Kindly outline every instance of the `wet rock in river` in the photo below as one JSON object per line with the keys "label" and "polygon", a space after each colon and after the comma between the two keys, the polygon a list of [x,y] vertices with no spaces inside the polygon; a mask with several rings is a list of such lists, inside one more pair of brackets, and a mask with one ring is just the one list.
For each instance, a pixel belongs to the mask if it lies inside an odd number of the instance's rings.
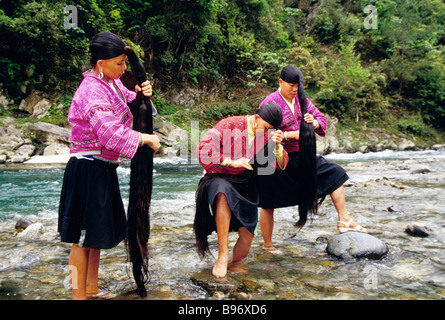
{"label": "wet rock in river", "polygon": [[18,237],[25,240],[34,240],[38,239],[41,235],[45,233],[45,229],[42,223],[34,223],[30,225],[26,228],[26,229],[17,235],[17,237]]}
{"label": "wet rock in river", "polygon": [[359,258],[380,259],[386,255],[388,251],[388,247],[384,242],[373,236],[365,233],[350,231],[349,232],[338,234],[334,236],[330,239],[326,250],[330,254],[338,258],[343,259]]}
{"label": "wet rock in river", "polygon": [[32,222],[31,221],[24,218],[19,218],[16,223],[15,228],[18,232],[20,232],[22,231],[32,224]]}
{"label": "wet rock in river", "polygon": [[329,240],[328,237],[324,236],[320,236],[316,238],[316,243],[319,244],[327,244]]}
{"label": "wet rock in river", "polygon": [[211,271],[207,270],[208,271],[204,271],[196,273],[191,277],[192,282],[198,286],[202,287],[205,290],[210,294],[217,292],[228,293],[236,290],[238,283],[234,281],[227,276],[221,279],[216,278],[212,275]]}
{"label": "wet rock in river", "polygon": [[421,226],[414,224],[413,225],[409,225],[405,228],[405,232],[409,235],[416,237],[428,237],[431,235],[431,231],[426,227],[425,226]]}
{"label": "wet rock in river", "polygon": [[416,165],[412,167],[410,173],[413,174],[424,174],[432,172],[429,168],[423,165]]}
{"label": "wet rock in river", "polygon": [[223,278],[217,278],[213,276],[211,270],[205,270],[194,274],[190,277],[193,283],[207,291],[210,296],[219,297],[228,295],[230,297],[238,299],[245,299],[250,297],[252,291],[258,291],[261,286],[262,289],[262,284],[258,283],[258,281],[253,281],[246,277],[244,273],[239,274],[230,272]]}
{"label": "wet rock in river", "polygon": [[393,212],[399,213],[405,211],[402,208],[394,205],[390,205],[392,206],[387,207],[386,211],[387,209],[387,211],[392,213]]}

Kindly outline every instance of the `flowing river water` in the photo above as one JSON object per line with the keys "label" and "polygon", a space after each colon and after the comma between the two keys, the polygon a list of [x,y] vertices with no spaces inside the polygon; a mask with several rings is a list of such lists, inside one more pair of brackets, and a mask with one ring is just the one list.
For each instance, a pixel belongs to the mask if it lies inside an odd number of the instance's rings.
{"label": "flowing river water", "polygon": [[[262,250],[262,239],[259,233],[255,238],[249,255],[242,267],[243,272],[230,273],[226,283],[238,283],[238,288],[224,291],[223,287],[212,290],[195,279],[200,277],[212,282],[210,274],[215,259],[200,260],[195,250],[193,233],[194,195],[202,170],[200,166],[177,158],[156,158],[151,218],[150,257],[150,280],[147,284],[148,299],[245,299],[286,300],[339,299],[445,299],[445,150],[433,151],[399,152],[387,151],[364,154],[332,154],[325,157],[344,166],[350,177],[345,189],[347,206],[354,220],[368,229],[369,233],[385,242],[390,252],[381,260],[360,259],[344,261],[331,256],[326,252],[326,240],[336,234],[336,212],[329,197],[324,202],[317,216],[300,231],[293,226],[298,216],[296,207],[275,210],[274,244],[283,251],[285,255],[273,255]],[[57,211],[64,168],[40,169],[0,167],[0,300],[66,300],[71,298],[68,274],[69,244],[61,243],[57,231]],[[116,299],[138,299],[123,242],[117,248],[102,251],[99,275],[99,285],[103,291],[117,293]],[[26,240],[14,235],[16,221],[21,217],[44,224],[45,233],[35,240]],[[127,208],[129,174],[130,170],[127,162],[118,168],[122,197]],[[404,229],[413,223],[429,229],[429,237],[415,237],[407,234]],[[209,238],[213,255],[217,253],[216,235],[212,234]],[[233,232],[230,236],[230,248],[234,245],[238,235]]]}

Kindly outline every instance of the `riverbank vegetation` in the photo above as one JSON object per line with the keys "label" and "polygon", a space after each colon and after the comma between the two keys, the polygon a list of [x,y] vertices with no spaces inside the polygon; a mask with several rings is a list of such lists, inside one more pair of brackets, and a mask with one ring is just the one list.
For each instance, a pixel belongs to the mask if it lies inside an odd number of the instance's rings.
{"label": "riverbank vegetation", "polygon": [[[12,112],[33,89],[48,93],[55,105],[63,104],[65,108],[55,108],[50,116],[62,118],[66,115],[70,99],[81,79],[82,72],[89,68],[88,44],[93,35],[106,29],[119,35],[140,54],[156,89],[154,99],[160,113],[173,122],[185,126],[190,117],[209,126],[221,118],[235,114],[244,114],[255,110],[261,97],[276,88],[280,69],[289,62],[300,67],[304,74],[308,96],[325,113],[338,118],[340,128],[361,130],[365,127],[377,127],[434,140],[443,140],[445,124],[445,5],[442,0],[356,0],[131,0],[127,1],[107,0],[40,1],[19,0],[0,3],[0,81],[4,94],[13,101]],[[179,102],[171,98],[177,92],[186,92],[194,89],[202,99],[191,99],[186,93]],[[67,8],[69,4],[77,9],[77,20]],[[10,112],[0,106],[0,113]]]}

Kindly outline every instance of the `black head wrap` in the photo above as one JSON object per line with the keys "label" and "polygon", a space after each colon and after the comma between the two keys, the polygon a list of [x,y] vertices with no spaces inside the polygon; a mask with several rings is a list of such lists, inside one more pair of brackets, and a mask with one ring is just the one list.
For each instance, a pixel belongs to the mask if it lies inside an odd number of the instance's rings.
{"label": "black head wrap", "polygon": [[125,53],[125,49],[126,45],[118,36],[110,32],[106,31],[105,32],[101,32],[95,35],[90,43],[91,62],[92,66],[95,66],[98,60],[104,60],[114,58],[119,56]]}
{"label": "black head wrap", "polygon": [[282,69],[280,77],[283,81],[293,84],[301,84],[302,86],[303,79],[303,75],[299,68],[293,65],[288,65]]}
{"label": "black head wrap", "polygon": [[268,123],[276,128],[280,128],[283,118],[283,117],[281,109],[277,104],[273,103],[266,103],[256,112],[262,119]]}

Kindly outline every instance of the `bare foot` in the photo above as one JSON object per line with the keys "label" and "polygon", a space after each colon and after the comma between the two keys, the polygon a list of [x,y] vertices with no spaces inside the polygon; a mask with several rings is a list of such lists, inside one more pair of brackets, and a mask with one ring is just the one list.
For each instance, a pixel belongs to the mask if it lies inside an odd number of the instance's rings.
{"label": "bare foot", "polygon": [[231,262],[228,267],[228,271],[231,273],[239,273],[244,274],[248,273],[249,269],[247,265],[243,264],[244,258],[243,260],[234,262]]}
{"label": "bare foot", "polygon": [[104,292],[100,291],[96,291],[98,292],[87,292],[87,296],[88,300],[106,299],[111,299],[117,296],[117,294]]}
{"label": "bare foot", "polygon": [[268,247],[264,246],[263,249],[265,251],[272,254],[277,255],[284,255],[284,253],[280,250],[274,247],[275,246]]}
{"label": "bare foot", "polygon": [[72,300],[87,300],[87,296],[85,292],[86,291],[76,289],[74,290],[72,290]]}
{"label": "bare foot", "polygon": [[219,255],[217,260],[213,268],[212,273],[215,277],[220,278],[226,277],[228,264],[229,258],[229,256],[223,255]]}

